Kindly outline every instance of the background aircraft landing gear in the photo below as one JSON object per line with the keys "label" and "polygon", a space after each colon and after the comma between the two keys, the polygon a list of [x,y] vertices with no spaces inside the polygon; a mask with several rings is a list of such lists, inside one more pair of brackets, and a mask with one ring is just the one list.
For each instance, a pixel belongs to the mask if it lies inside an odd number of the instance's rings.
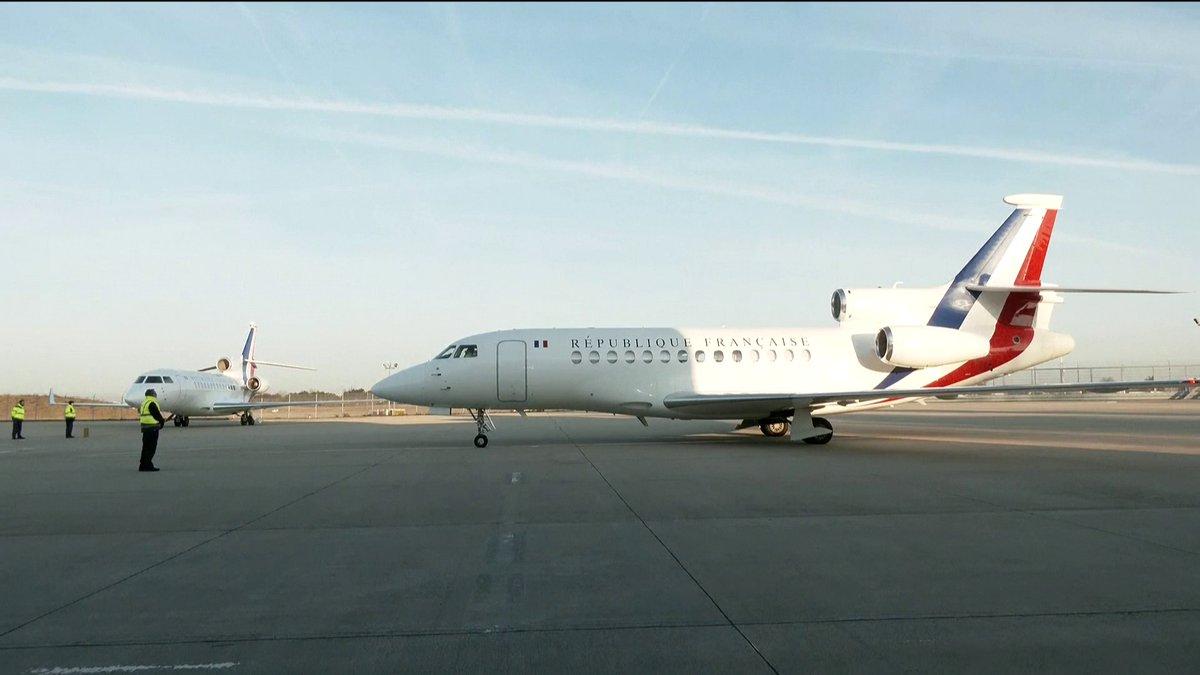
{"label": "background aircraft landing gear", "polygon": [[495,429],[494,425],[487,413],[485,409],[468,409],[473,419],[476,423],[478,432],[474,439],[474,445],[478,448],[483,448],[487,446],[488,440],[486,433]]}
{"label": "background aircraft landing gear", "polygon": [[249,425],[253,425],[256,423],[255,420],[251,414],[247,412],[241,415],[240,424],[244,426]]}
{"label": "background aircraft landing gear", "polygon": [[824,418],[817,417],[813,417],[812,422],[814,427],[829,429],[829,433],[820,435],[815,437],[807,438],[803,439],[806,444],[825,444],[829,443],[833,436],[832,424]]}
{"label": "background aircraft landing gear", "polygon": [[772,437],[780,437],[785,435],[789,432],[790,426],[790,422],[784,418],[768,418],[761,421],[759,425],[761,431],[765,436]]}

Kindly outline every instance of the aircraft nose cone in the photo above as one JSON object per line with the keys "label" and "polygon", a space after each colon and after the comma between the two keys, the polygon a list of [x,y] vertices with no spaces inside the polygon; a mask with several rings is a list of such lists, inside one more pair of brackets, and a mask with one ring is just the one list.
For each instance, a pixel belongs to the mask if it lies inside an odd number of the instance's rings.
{"label": "aircraft nose cone", "polygon": [[387,377],[375,384],[370,390],[373,394],[387,400],[400,403],[421,404],[422,400],[425,381],[424,375],[425,367],[421,365],[402,370]]}

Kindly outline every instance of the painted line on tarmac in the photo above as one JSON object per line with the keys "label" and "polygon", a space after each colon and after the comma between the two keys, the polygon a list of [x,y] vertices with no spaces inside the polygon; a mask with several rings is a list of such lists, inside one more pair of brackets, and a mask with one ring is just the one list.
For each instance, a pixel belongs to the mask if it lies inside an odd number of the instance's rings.
{"label": "painted line on tarmac", "polygon": [[224,662],[221,663],[161,665],[120,665],[37,668],[27,671],[33,675],[63,675],[117,673],[125,673],[157,671],[225,670],[241,665],[235,662]]}

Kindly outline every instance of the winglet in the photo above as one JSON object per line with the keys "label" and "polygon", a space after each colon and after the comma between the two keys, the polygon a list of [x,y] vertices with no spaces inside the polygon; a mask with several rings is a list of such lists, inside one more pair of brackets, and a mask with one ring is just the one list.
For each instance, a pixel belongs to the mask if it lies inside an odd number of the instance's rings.
{"label": "winglet", "polygon": [[1060,210],[1063,198],[1062,195],[1041,194],[1029,193],[1007,195],[1003,201],[1008,204],[1017,208],[1043,208],[1049,210]]}

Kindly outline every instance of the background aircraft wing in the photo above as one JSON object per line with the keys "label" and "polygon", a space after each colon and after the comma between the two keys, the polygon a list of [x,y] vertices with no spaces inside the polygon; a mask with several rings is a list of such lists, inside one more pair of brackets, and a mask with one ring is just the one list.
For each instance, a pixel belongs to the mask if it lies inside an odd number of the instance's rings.
{"label": "background aircraft wing", "polygon": [[241,402],[214,403],[212,407],[213,412],[230,413],[235,413],[253,410],[305,406],[344,404],[356,404],[369,403],[372,399],[357,399],[351,400],[331,399],[329,400],[307,401],[279,401],[275,402],[265,401]]}
{"label": "background aircraft wing", "polygon": [[1020,385],[989,385],[917,388],[913,389],[885,389],[837,392],[749,394],[707,394],[679,392],[668,395],[663,404],[669,409],[694,413],[718,415],[727,414],[730,418],[743,417],[767,416],[782,410],[812,408],[829,404],[848,406],[859,403],[926,398],[952,399],[965,394],[1008,394],[1080,392],[1109,393],[1139,390],[1176,389],[1197,385],[1197,378],[1188,379],[1062,384]]}
{"label": "background aircraft wing", "polygon": [[[127,403],[123,402],[89,401],[80,401],[76,400],[74,404],[76,408],[85,407],[98,407],[121,408],[132,408]],[[60,406],[65,405],[65,402],[58,400],[55,395],[52,389],[49,392],[49,405],[54,406]]]}

